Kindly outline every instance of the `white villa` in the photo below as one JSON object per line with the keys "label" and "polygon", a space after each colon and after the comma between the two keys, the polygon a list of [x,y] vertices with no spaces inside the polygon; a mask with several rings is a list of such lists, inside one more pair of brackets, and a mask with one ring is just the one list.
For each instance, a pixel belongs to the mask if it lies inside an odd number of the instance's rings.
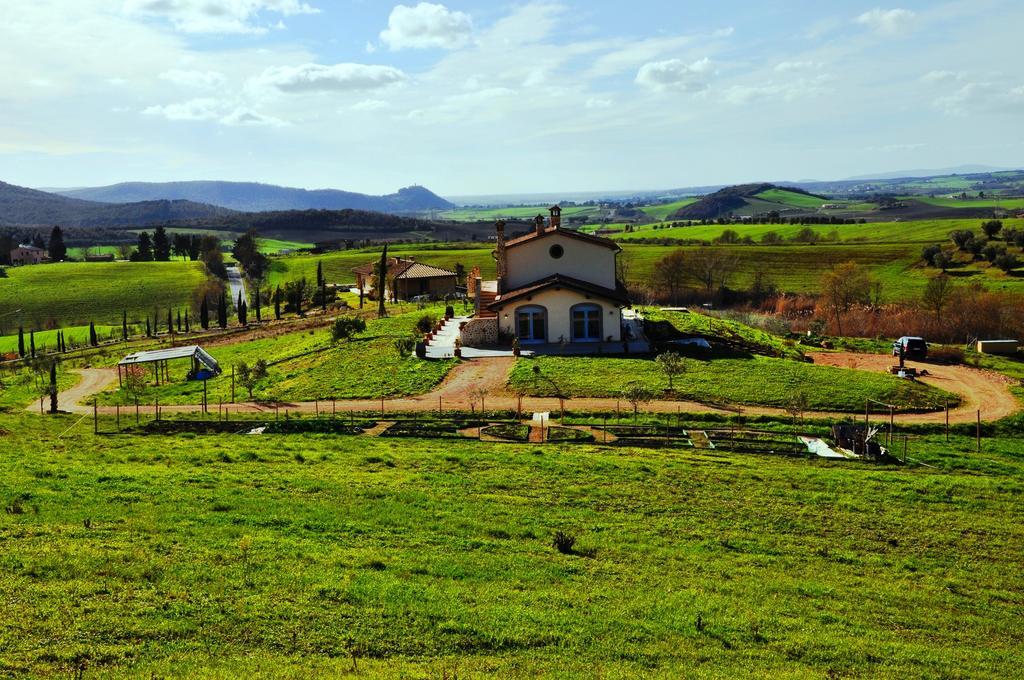
{"label": "white villa", "polygon": [[552,206],[548,222],[540,214],[535,218],[533,231],[506,241],[504,221],[496,224],[497,281],[481,281],[478,274],[470,281],[470,291],[476,299],[476,314],[462,329],[462,345],[469,347],[491,345],[516,337],[521,345],[596,343],[619,343],[622,339],[622,310],[630,305],[625,285],[616,278],[616,260],[621,248],[614,241],[561,227],[560,206]]}

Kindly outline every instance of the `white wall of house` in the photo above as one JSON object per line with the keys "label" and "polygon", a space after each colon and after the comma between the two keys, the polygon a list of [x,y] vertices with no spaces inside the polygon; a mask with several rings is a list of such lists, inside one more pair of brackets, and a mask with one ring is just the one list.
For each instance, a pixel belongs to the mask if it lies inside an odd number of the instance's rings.
{"label": "white wall of house", "polygon": [[[568,342],[573,342],[572,321],[572,308],[579,304],[594,304],[600,306],[601,328],[601,340],[616,342],[621,341],[621,308],[615,303],[584,294],[574,290],[550,288],[529,296],[531,299],[521,298],[502,306],[498,313],[499,327],[502,333],[517,335],[517,310],[524,307],[539,306],[546,310],[547,343],[558,343],[563,338]],[[590,246],[575,240],[574,245]],[[543,241],[549,244],[555,240],[550,238]],[[608,249],[597,247],[603,252],[610,253]]]}
{"label": "white wall of house", "polygon": [[[513,290],[555,274],[560,274],[589,282],[610,289],[616,289],[615,253],[611,248],[564,236],[557,233],[517,245],[507,250],[507,271],[506,290]],[[552,257],[551,250],[556,244],[562,248],[562,256],[558,258]]]}

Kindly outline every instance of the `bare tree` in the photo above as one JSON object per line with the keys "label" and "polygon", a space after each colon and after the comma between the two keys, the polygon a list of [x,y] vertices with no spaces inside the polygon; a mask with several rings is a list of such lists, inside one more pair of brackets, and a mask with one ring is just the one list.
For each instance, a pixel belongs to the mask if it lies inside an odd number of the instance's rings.
{"label": "bare tree", "polygon": [[687,276],[687,257],[684,250],[676,250],[666,255],[655,263],[653,274],[653,282],[660,291],[668,294],[669,298],[674,301],[677,297]]}
{"label": "bare tree", "polygon": [[706,248],[702,247],[692,251],[686,259],[686,268],[689,276],[704,287],[709,294],[725,286],[728,280],[736,270],[738,265],[738,258],[725,249],[719,248]]}
{"label": "bare tree", "polygon": [[926,285],[922,297],[922,303],[929,311],[933,312],[937,323],[941,323],[943,310],[949,305],[954,292],[954,288],[951,277],[943,273],[931,278]]}
{"label": "bare tree", "polygon": [[857,263],[851,261],[839,265],[826,273],[822,277],[821,286],[823,303],[828,313],[835,318],[838,335],[843,335],[842,320],[846,313],[856,304],[870,304],[872,289],[872,280],[867,270]]}

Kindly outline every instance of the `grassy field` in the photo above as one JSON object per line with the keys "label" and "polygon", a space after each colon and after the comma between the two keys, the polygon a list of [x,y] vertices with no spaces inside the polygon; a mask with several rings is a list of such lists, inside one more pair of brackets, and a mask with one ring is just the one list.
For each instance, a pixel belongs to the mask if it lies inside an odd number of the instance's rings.
{"label": "grassy field", "polygon": [[[495,208],[473,208],[465,207],[441,212],[438,216],[443,219],[462,221],[491,221],[499,219],[531,219],[539,214],[547,217],[549,205],[535,205]],[[575,216],[598,216],[602,212],[600,208],[595,206],[564,206],[561,214],[564,219]]]}
{"label": "grassy field", "polygon": [[667,322],[681,333],[698,336],[725,344],[733,348],[757,354],[797,360],[803,360],[803,354],[795,344],[756,328],[730,320],[718,318],[699,313],[673,312],[662,311],[657,308],[646,308],[641,310],[644,319],[654,323]]}
{"label": "grassy field", "polygon": [[[306,276],[307,280],[315,281],[318,262],[322,262],[324,274],[328,282],[355,282],[354,267],[379,260],[382,251],[377,248],[340,251],[316,255],[298,255],[275,258],[272,264],[269,280],[274,285]],[[461,262],[468,271],[479,264],[487,277],[495,274],[495,262],[491,254],[493,248],[473,247],[463,247],[447,248],[405,245],[389,247],[389,255],[412,257],[425,263],[452,270]]]}
{"label": "grassy field", "polygon": [[657,220],[664,221],[673,213],[682,208],[697,202],[700,198],[696,197],[690,197],[673,202],[643,207],[641,210],[649,216]]}
{"label": "grassy field", "polygon": [[[337,398],[375,398],[381,396],[401,396],[427,392],[443,379],[455,361],[423,361],[411,356],[401,357],[394,343],[396,339],[411,337],[416,321],[425,315],[440,317],[445,309],[441,306],[408,312],[384,319],[368,321],[367,330],[349,341],[332,345],[329,328],[289,333],[245,342],[207,347],[224,370],[221,376],[207,381],[208,398],[212,404],[231,401],[231,366],[244,362],[251,366],[261,358],[271,364],[268,375],[254,391],[254,397],[261,400],[302,401]],[[161,404],[198,404],[202,401],[203,383],[196,381],[184,381],[187,364],[171,367],[172,383],[148,387],[139,398],[144,403],[152,403],[158,398]],[[100,404],[133,404],[133,397],[116,387],[100,395]],[[248,401],[246,389],[236,385],[236,401]]]}
{"label": "grassy field", "polygon": [[[884,468],[694,450],[681,451],[354,438],[309,435],[172,437],[92,436],[88,421],[0,414],[7,440],[0,467],[2,513],[0,673],[13,676],[301,677],[354,674],[366,677],[864,677],[1011,677],[1018,674],[1024,637],[1019,617],[1024,581],[1024,446],[1018,438],[986,439],[986,452],[976,457],[969,437],[915,439],[913,456],[952,469]],[[561,554],[550,546],[556,530],[578,537],[575,554]]]}
{"label": "grassy field", "polygon": [[756,197],[765,201],[791,207],[807,209],[817,209],[823,204],[831,202],[817,197],[783,189],[776,188],[758,193]]}
{"label": "grassy field", "polygon": [[193,291],[206,279],[201,263],[166,262],[133,263],[117,262],[113,263],[60,263],[8,268],[6,278],[0,278],[0,333],[9,334],[19,326],[40,329],[87,324],[91,321],[100,324],[120,324],[123,310],[128,311],[130,321],[143,318],[157,309],[164,310],[168,307],[183,308],[191,304]]}
{"label": "grassy field", "polygon": [[[949,234],[955,230],[972,230],[980,236],[982,220],[972,219],[955,220],[923,220],[908,222],[874,222],[850,225],[810,225],[809,228],[818,233],[823,241],[834,231],[838,243],[874,243],[919,244],[944,243],[949,240]],[[784,239],[791,239],[807,226],[799,225],[695,225],[687,227],[653,228],[660,225],[637,225],[632,233],[625,233],[612,237],[625,242],[657,238],[673,238],[711,241],[719,237],[727,228],[736,232],[742,237],[747,236],[759,242],[766,233],[772,232]],[[1006,228],[1024,228],[1024,220],[1014,218],[1003,221]]]}
{"label": "grassy field", "polygon": [[[797,393],[806,394],[808,409],[813,410],[856,411],[863,408],[866,399],[870,398],[896,405],[902,410],[942,408],[946,399],[959,404],[959,397],[923,384],[906,381],[890,375],[821,366],[790,360],[752,355],[740,358],[687,359],[687,373],[675,379],[675,398],[706,403],[786,407]],[[669,382],[655,361],[647,359],[546,356],[532,359],[520,359],[509,374],[509,386],[528,394],[553,396],[559,393],[574,397],[619,397],[630,384],[639,383],[658,395],[666,394]],[[540,368],[540,380],[535,376],[535,366]]]}
{"label": "grassy field", "polygon": [[[89,338],[89,326],[76,326],[63,329],[65,336],[65,342],[71,347],[76,345],[81,346],[88,344]],[[37,351],[45,351],[56,348],[56,330],[35,332],[35,343]],[[106,339],[121,338],[122,329],[120,325],[96,325],[97,336],[101,341]],[[16,334],[0,336],[0,354],[16,352],[18,348],[18,335]],[[29,329],[25,330],[25,344],[27,352],[29,345]],[[133,327],[129,331],[134,334],[137,330]]]}
{"label": "grassy field", "polygon": [[1024,198],[987,198],[983,199],[977,198],[962,199],[945,197],[911,196],[905,198],[927,204],[944,207],[959,208],[1001,208],[1009,210],[1017,210],[1024,209]]}

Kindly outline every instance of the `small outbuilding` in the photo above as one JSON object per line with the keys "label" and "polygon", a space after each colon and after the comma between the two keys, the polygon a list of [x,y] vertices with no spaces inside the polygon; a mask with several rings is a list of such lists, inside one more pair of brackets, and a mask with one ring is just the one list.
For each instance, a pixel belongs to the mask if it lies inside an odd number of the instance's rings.
{"label": "small outbuilding", "polygon": [[149,365],[153,370],[158,385],[162,379],[165,383],[170,380],[168,362],[176,360],[192,360],[187,380],[205,380],[219,375],[221,371],[219,364],[212,356],[198,345],[185,346],[163,349],[136,352],[128,355],[118,363],[119,384],[123,386],[122,368],[127,369],[134,366]]}
{"label": "small outbuilding", "polygon": [[999,355],[1015,355],[1018,351],[1019,345],[1019,341],[1010,339],[1005,339],[1001,340],[978,340],[976,348],[979,353]]}
{"label": "small outbuilding", "polygon": [[[389,257],[387,263],[387,296],[395,300],[406,300],[419,296],[428,296],[434,299],[440,299],[457,292],[457,273],[452,271],[417,261],[413,258]],[[372,298],[376,298],[378,292],[374,290],[374,280],[379,266],[379,262],[370,262],[352,269],[356,276],[356,288]]]}

